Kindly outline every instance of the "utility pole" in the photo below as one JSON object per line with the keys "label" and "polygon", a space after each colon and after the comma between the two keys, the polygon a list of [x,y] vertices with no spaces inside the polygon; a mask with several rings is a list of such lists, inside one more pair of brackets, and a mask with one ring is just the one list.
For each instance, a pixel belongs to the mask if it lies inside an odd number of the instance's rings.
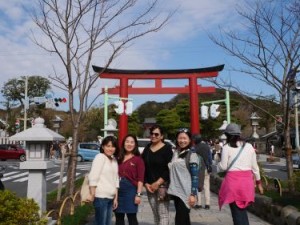
{"label": "utility pole", "polygon": [[29,105],[27,104],[29,103],[28,100],[28,76],[25,76],[25,93],[24,108],[24,130],[28,129],[27,128],[27,109]]}

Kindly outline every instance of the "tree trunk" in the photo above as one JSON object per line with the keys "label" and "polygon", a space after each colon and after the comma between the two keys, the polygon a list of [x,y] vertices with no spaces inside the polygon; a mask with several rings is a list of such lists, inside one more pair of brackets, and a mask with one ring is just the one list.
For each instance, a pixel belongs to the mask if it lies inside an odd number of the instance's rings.
{"label": "tree trunk", "polygon": [[73,129],[73,139],[72,148],[69,159],[68,163],[67,174],[66,194],[66,196],[70,196],[74,194],[75,190],[76,169],[77,167],[77,154],[78,148],[77,150],[78,142],[78,131],[77,129]]}
{"label": "tree trunk", "polygon": [[290,102],[289,104],[290,99],[289,97],[290,91],[288,87],[287,90],[287,100],[284,105],[285,107],[285,125],[284,130],[285,150],[284,148],[286,155],[286,166],[288,178],[288,185],[290,193],[295,191],[295,185],[293,179],[293,172],[292,153],[292,149],[290,135],[290,116],[291,112],[290,107]]}

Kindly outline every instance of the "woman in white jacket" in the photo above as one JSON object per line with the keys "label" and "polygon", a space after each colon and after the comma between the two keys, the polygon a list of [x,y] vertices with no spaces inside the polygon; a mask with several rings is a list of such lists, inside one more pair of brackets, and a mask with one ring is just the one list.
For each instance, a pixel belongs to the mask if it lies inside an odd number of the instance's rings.
{"label": "woman in white jacket", "polygon": [[100,149],[100,152],[93,161],[89,177],[90,195],[88,199],[89,201],[93,202],[95,210],[95,219],[96,225],[110,225],[112,218],[112,210],[117,208],[117,190],[119,186],[118,171],[118,164],[116,158],[114,157],[118,152],[118,143],[117,139],[113,136],[108,136],[103,139]]}

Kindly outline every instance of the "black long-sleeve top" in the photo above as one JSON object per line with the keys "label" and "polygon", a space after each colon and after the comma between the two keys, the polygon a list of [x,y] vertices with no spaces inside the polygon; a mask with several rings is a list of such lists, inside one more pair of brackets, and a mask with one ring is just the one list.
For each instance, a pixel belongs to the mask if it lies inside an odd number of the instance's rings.
{"label": "black long-sleeve top", "polygon": [[161,178],[165,181],[169,182],[169,171],[168,164],[171,160],[173,155],[173,153],[171,145],[167,144],[166,144],[161,148],[158,150],[154,152],[150,149],[150,144],[145,147],[145,148],[142,155],[145,165],[145,183],[147,183],[151,184]]}

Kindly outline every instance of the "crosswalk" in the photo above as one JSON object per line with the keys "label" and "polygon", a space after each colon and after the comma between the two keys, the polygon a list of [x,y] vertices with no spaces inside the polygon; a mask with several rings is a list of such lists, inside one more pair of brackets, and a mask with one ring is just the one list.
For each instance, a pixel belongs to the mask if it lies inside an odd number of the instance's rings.
{"label": "crosswalk", "polygon": [[[5,172],[3,178],[1,178],[2,182],[9,182],[18,183],[27,182],[29,173],[28,171],[20,170],[18,166],[12,165],[8,166],[7,170],[9,169],[13,169],[13,171],[7,172]],[[60,171],[56,171],[59,169],[60,165],[56,165],[54,169],[48,170],[46,172],[46,181],[54,184],[58,184],[60,179],[61,175]],[[91,164],[79,164],[78,166],[77,164],[76,177],[77,177],[81,176],[85,174],[90,170],[91,166]],[[66,171],[65,171],[62,179],[63,183],[67,181]]]}

